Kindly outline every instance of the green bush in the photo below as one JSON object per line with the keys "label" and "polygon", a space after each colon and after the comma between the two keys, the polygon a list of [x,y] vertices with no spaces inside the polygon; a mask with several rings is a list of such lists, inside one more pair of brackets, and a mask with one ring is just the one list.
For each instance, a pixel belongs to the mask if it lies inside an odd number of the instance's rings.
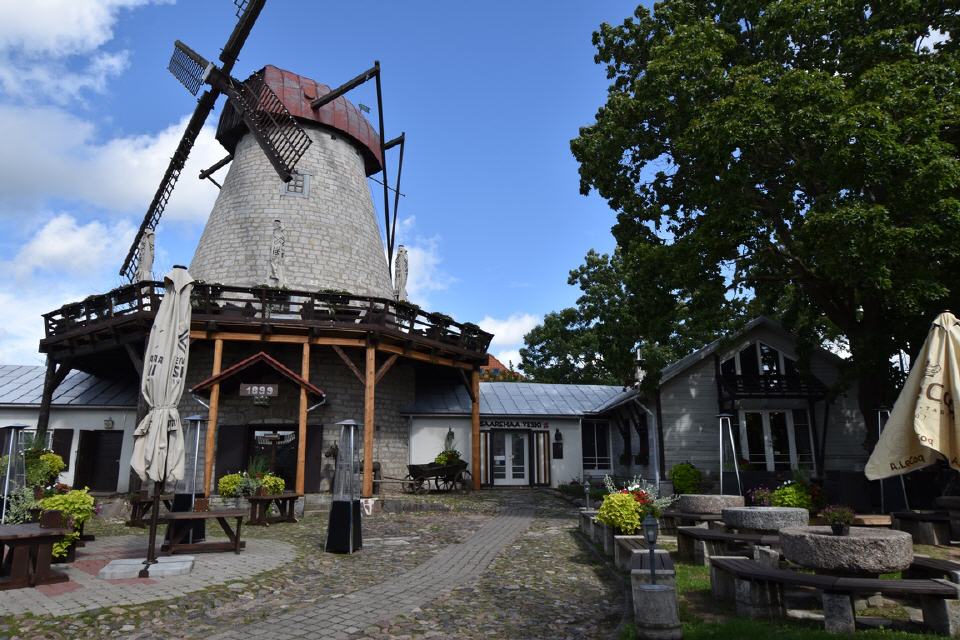
{"label": "green bush", "polygon": [[217,484],[218,492],[221,497],[239,497],[241,494],[241,487],[244,482],[245,474],[237,473],[232,473],[221,477]]}
{"label": "green bush", "polygon": [[45,511],[60,511],[66,519],[72,520],[73,531],[60,542],[54,543],[53,548],[53,555],[58,558],[65,556],[70,545],[79,540],[79,528],[90,518],[95,514],[95,502],[93,497],[89,495],[88,488],[80,490],[72,490],[63,494],[58,494],[45,498],[39,502],[40,508]]}
{"label": "green bush", "polygon": [[454,449],[451,449],[443,451],[437,455],[434,461],[435,464],[446,465],[457,463],[461,460],[461,456],[460,452]]}
{"label": "green bush", "polygon": [[670,478],[673,484],[675,494],[694,494],[699,492],[702,480],[702,472],[691,463],[685,462],[674,465],[670,471]]}
{"label": "green bush", "polygon": [[640,528],[641,522],[638,504],[633,495],[629,493],[610,493],[605,496],[597,514],[596,519],[621,534],[632,535]]}
{"label": "green bush", "polygon": [[53,483],[66,466],[62,458],[58,455],[49,451],[34,452],[26,454],[26,485],[32,487],[47,487]]}
{"label": "green bush", "polygon": [[34,493],[32,489],[28,487],[23,487],[11,493],[9,497],[9,501],[6,513],[6,524],[19,524],[31,522],[33,517],[31,510],[37,507],[37,503],[34,497]]}
{"label": "green bush", "polygon": [[812,500],[809,492],[804,485],[791,481],[782,485],[772,492],[771,502],[772,506],[803,508],[808,510],[812,510]]}
{"label": "green bush", "polygon": [[279,494],[283,492],[285,488],[285,482],[283,478],[272,474],[273,473],[266,473],[262,479],[262,485],[266,494],[270,495]]}

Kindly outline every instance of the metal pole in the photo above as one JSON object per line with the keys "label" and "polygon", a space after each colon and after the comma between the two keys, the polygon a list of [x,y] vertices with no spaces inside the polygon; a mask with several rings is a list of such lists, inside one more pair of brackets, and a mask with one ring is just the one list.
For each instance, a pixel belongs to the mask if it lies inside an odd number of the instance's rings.
{"label": "metal pole", "polygon": [[10,428],[10,440],[8,448],[7,464],[7,468],[5,476],[4,493],[4,499],[2,509],[2,514],[0,514],[0,524],[5,524],[5,516],[9,500],[9,487],[11,468],[13,465],[13,451],[14,439],[17,434],[17,430]]}
{"label": "metal pole", "polygon": [[732,421],[728,416],[727,421],[728,432],[731,445],[731,451],[734,461],[734,468],[737,481],[738,491],[738,495],[743,495],[742,486],[739,471],[739,464],[736,455],[735,439],[732,430]]}
{"label": "metal pole", "polygon": [[655,565],[655,543],[649,543],[650,567],[650,572],[651,584],[656,584]]}
{"label": "metal pole", "polygon": [[722,415],[718,416],[719,420],[719,491],[720,495],[724,495],[723,484],[723,474],[724,452],[723,425],[724,418]]}
{"label": "metal pole", "polygon": [[[144,568],[140,570],[138,576],[141,578],[148,578],[151,565],[157,563],[156,552],[156,538],[159,514],[159,507],[161,491],[165,482],[167,470],[167,460],[165,458],[163,478],[159,483],[154,482],[154,492],[148,544],[148,552],[147,557],[144,563]],[[169,429],[166,433],[167,441],[167,451],[169,451]]]}
{"label": "metal pole", "polygon": [[[887,513],[885,506],[885,494],[884,479],[880,479],[880,487],[881,509],[881,513]],[[881,416],[882,410],[877,410],[877,423],[878,443],[882,433]]]}

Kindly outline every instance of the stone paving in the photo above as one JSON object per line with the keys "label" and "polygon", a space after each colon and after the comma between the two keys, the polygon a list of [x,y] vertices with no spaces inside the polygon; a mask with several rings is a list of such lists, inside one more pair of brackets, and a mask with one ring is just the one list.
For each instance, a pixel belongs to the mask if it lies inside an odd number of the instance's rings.
{"label": "stone paving", "polygon": [[[244,528],[249,550],[279,540],[295,550],[295,559],[258,574],[230,579],[177,598],[162,594],[152,603],[104,602],[101,609],[52,617],[9,616],[0,618],[0,639],[128,638],[142,640],[220,638],[366,638],[385,639],[436,638],[614,638],[625,613],[625,583],[576,535],[576,509],[552,492],[526,489],[517,491],[482,491],[460,496],[429,496],[442,511],[385,513],[364,519],[364,549],[351,556],[322,553],[326,516],[309,516],[297,524]],[[106,534],[128,530],[100,526],[98,542],[107,541]],[[235,554],[214,554],[206,557],[219,560]],[[51,597],[58,601],[69,593]]]}
{"label": "stone paving", "polygon": [[276,568],[292,561],[297,556],[294,545],[278,541],[250,540],[243,553],[196,554],[193,572],[185,575],[161,578],[101,580],[96,574],[111,560],[118,558],[146,558],[146,539],[142,536],[112,536],[101,540],[97,540],[78,550],[78,558],[74,563],[56,565],[56,569],[67,574],[70,581],[42,586],[35,589],[19,589],[0,591],[0,615],[25,614],[61,616],[112,606],[130,605],[173,598]]}

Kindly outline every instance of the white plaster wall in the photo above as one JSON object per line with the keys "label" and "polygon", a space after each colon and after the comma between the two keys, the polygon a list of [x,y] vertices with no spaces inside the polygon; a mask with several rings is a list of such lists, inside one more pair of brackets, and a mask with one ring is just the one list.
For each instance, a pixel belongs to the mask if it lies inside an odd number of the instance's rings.
{"label": "white plaster wall", "polygon": [[554,443],[555,433],[558,428],[563,438],[563,460],[553,459],[551,450],[551,486],[555,487],[575,479],[582,479],[584,472],[582,466],[582,449],[580,423],[578,419],[563,420],[555,419],[550,421],[550,441]]}
{"label": "white plaster wall", "polygon": [[[123,493],[129,491],[130,462],[133,446],[133,433],[136,427],[136,408],[123,409],[109,408],[102,409],[80,408],[67,408],[52,406],[48,429],[72,429],[74,433],[72,441],[68,470],[61,474],[58,481],[72,486],[80,437],[80,430],[104,430],[104,419],[112,418],[115,425],[112,431],[124,431],[124,437],[121,452],[117,486],[117,493]],[[12,424],[25,424],[33,429],[37,425],[39,409],[28,407],[0,407],[0,427]]]}

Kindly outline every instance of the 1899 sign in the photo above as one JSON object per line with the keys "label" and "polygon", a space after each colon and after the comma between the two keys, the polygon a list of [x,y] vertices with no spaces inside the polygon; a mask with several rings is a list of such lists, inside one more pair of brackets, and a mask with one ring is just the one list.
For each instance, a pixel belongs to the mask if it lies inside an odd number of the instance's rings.
{"label": "1899 sign", "polygon": [[241,383],[239,389],[239,396],[258,396],[275,397],[278,393],[278,384],[273,384]]}

